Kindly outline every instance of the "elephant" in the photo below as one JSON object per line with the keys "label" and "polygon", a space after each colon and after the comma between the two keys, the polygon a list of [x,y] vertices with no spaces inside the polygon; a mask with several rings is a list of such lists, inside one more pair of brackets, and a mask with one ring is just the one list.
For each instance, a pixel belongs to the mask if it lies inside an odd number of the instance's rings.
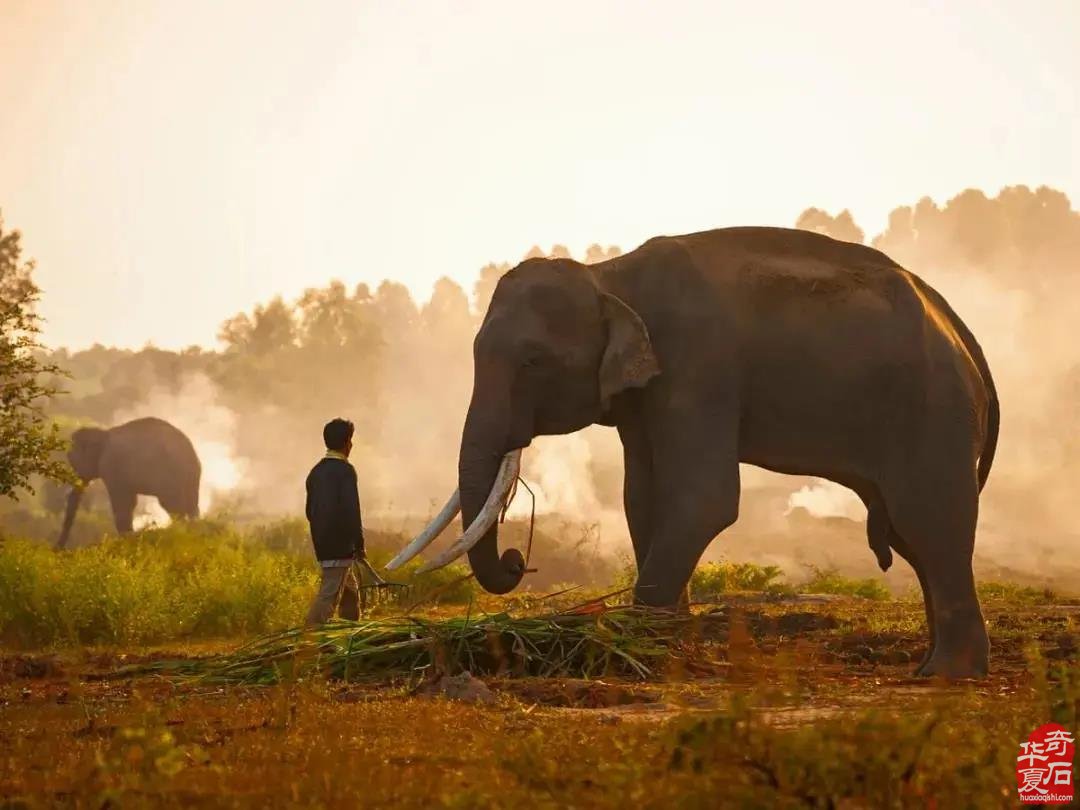
{"label": "elephant", "polygon": [[988,670],[989,642],[971,568],[979,499],[994,458],[1000,418],[997,391],[977,340],[940,294],[879,250],[806,231],[767,227],[736,227],[651,239],[627,254],[588,266],[566,258],[528,258],[500,279],[473,343],[473,387],[460,445],[457,490],[429,527],[390,563],[396,568],[427,545],[460,513],[465,531],[458,541],[423,567],[439,567],[465,552],[480,586],[499,595],[518,586],[525,562],[517,548],[498,554],[497,517],[517,474],[521,450],[536,436],[568,433],[596,423],[616,427],[623,447],[625,512],[637,569],[634,601],[647,606],[673,608],[707,546],[739,516],[740,462],[782,473],[822,477],[854,490],[866,506],[868,542],[885,569],[895,551],[912,566],[922,587],[930,644],[916,674],[954,678],[983,676]]}
{"label": "elephant", "polygon": [[81,480],[68,495],[62,529],[55,547],[60,550],[67,546],[70,532],[86,484],[97,478],[104,479],[117,531],[125,534],[133,530],[133,516],[138,494],[156,496],[163,508],[173,517],[198,517],[201,465],[192,443],[182,431],[162,419],[147,416],[108,429],[82,428],[73,433],[68,458],[70,465]]}

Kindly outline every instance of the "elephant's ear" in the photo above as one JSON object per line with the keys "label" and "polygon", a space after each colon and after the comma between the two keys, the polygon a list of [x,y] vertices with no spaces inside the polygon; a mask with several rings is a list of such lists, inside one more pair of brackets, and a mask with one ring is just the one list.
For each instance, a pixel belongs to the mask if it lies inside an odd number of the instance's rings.
{"label": "elephant's ear", "polygon": [[602,293],[602,306],[607,328],[608,337],[599,372],[600,393],[603,407],[607,408],[612,397],[628,388],[645,386],[660,371],[645,324],[635,311],[615,295]]}

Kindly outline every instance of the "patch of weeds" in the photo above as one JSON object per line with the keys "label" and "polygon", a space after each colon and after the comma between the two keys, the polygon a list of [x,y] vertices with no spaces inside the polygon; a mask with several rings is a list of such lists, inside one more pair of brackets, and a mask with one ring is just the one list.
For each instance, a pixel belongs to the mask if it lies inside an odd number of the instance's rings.
{"label": "patch of weeds", "polygon": [[93,769],[88,778],[98,794],[99,806],[123,806],[125,796],[129,794],[139,795],[149,790],[161,790],[183,771],[191,766],[208,764],[210,758],[200,745],[180,743],[164,723],[159,713],[150,710],[138,723],[121,727],[113,734],[106,744],[97,749]]}
{"label": "patch of weeds", "polygon": [[692,597],[696,599],[712,597],[731,592],[746,591],[777,593],[790,591],[790,587],[780,581],[783,573],[779,567],[770,565],[763,566],[752,563],[741,563],[726,561],[719,561],[698,566],[692,576],[690,585]]}
{"label": "patch of weeds", "polygon": [[850,716],[818,719],[811,727],[775,728],[749,709],[749,700],[738,697],[724,714],[683,724],[670,742],[669,770],[680,783],[679,793],[685,806],[707,806],[707,799],[722,787],[730,806],[815,807],[1010,807],[1009,785],[1014,783],[1015,724],[983,724],[959,719],[962,715],[943,707],[927,714],[866,711]]}
{"label": "patch of weeds", "polygon": [[1049,588],[1040,588],[1005,582],[983,582],[977,584],[976,589],[980,600],[993,601],[1002,601],[1014,604],[1023,604],[1036,605],[1051,604],[1058,601],[1058,595]]}
{"label": "patch of weeds", "polygon": [[863,579],[846,577],[833,568],[825,569],[810,565],[811,577],[806,581],[796,586],[797,592],[808,594],[828,594],[854,596],[879,601],[891,599],[891,593],[882,581],[873,578]]}

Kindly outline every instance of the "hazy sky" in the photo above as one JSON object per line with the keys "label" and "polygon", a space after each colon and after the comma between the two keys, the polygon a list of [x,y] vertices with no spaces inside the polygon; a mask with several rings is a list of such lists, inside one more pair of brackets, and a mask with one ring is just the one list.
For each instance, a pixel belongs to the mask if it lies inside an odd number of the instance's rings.
{"label": "hazy sky", "polygon": [[862,225],[875,232],[892,206],[929,194],[941,200],[967,187],[1050,184],[1080,198],[1080,2],[1005,2],[629,2],[625,0],[558,2],[270,2],[266,0],[0,0],[0,210],[38,262],[51,345],[212,345],[221,320],[281,292],[289,296],[337,276],[350,284],[390,277],[405,281],[423,299],[441,274],[469,283],[488,260],[517,260],[533,244],[565,243],[578,254],[593,240],[629,249],[650,236],[734,224],[791,224],[804,207],[851,208]]}

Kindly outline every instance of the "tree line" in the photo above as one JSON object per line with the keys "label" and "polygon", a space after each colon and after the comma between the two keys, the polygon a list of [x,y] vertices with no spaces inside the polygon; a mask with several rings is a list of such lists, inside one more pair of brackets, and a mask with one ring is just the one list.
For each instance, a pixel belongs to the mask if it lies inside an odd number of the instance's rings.
{"label": "tree line", "polygon": [[[58,440],[47,420],[52,419],[66,429],[81,423],[107,424],[156,392],[179,392],[194,374],[211,381],[220,404],[239,416],[236,450],[257,477],[293,482],[280,466],[281,452],[300,452],[295,436],[306,437],[326,415],[346,414],[357,423],[357,444],[385,461],[386,492],[398,491],[395,476],[415,477],[417,490],[435,484],[404,461],[432,451],[453,454],[471,385],[471,341],[499,279],[512,265],[494,262],[480,268],[470,291],[447,277],[436,282],[429,301],[418,303],[405,285],[392,280],[349,287],[339,280],[308,290],[292,301],[277,297],[227,319],[220,328],[217,348],[171,351],[148,346],[137,351],[97,345],[82,351],[44,350],[36,343],[34,267],[21,257],[18,231],[4,231],[0,223],[0,300],[4,304],[0,350],[4,431],[0,439],[0,495],[16,493],[34,471],[60,475],[55,459]],[[1080,416],[1061,403],[1080,400],[1080,357],[1074,347],[1046,346],[1071,326],[1062,304],[1080,290],[1080,216],[1064,193],[1050,188],[1006,187],[993,197],[971,188],[940,205],[928,198],[892,210],[885,230],[869,239],[847,209],[836,214],[809,207],[794,225],[840,239],[873,245],[941,289],[990,348],[1008,343],[1035,366],[1044,369],[1053,393],[1044,400],[1077,436]],[[1011,289],[1023,292],[1023,304],[1009,324],[1009,341],[1001,340],[1001,302]],[[592,263],[619,255],[619,248],[591,245],[580,259]],[[566,246],[554,245],[548,252],[534,246],[525,256],[571,256]],[[1054,352],[1054,363],[1042,362],[1047,351]]]}

